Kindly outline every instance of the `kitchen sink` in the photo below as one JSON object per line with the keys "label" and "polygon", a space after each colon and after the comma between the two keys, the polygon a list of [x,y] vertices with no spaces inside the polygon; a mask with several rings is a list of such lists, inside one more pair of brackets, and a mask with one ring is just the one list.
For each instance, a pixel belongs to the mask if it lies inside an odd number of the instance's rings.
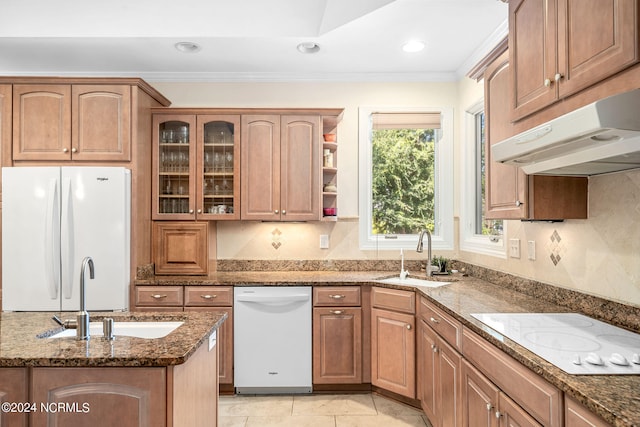
{"label": "kitchen sink", "polygon": [[[164,338],[184,323],[180,321],[150,322],[123,322],[113,322],[113,331],[115,336],[124,336],[148,339]],[[94,337],[103,337],[103,322],[90,322],[89,327],[90,335]],[[47,338],[55,338],[76,337],[76,329],[65,329]]]}
{"label": "kitchen sink", "polygon": [[387,278],[378,280],[377,282],[389,284],[401,285],[405,286],[424,287],[434,288],[443,286],[451,284],[453,282],[432,280],[413,278],[415,277],[409,277],[402,279],[397,276]]}

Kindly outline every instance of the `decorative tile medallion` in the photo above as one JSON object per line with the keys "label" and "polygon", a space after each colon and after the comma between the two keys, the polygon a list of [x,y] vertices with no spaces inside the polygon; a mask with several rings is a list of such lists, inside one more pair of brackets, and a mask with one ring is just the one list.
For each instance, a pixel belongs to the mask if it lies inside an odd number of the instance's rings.
{"label": "decorative tile medallion", "polygon": [[272,232],[272,245],[277,251],[282,244],[280,241],[281,231],[277,228],[275,228]]}
{"label": "decorative tile medallion", "polygon": [[550,258],[554,265],[558,266],[557,265],[561,260],[565,249],[563,244],[561,243],[562,239],[556,229],[549,238],[551,242],[548,247],[551,253]]}

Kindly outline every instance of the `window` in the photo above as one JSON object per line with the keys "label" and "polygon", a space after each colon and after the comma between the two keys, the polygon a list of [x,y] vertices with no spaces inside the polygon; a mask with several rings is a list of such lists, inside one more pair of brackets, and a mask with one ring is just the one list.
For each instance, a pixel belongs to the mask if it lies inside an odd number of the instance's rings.
{"label": "window", "polygon": [[465,121],[465,141],[463,149],[465,153],[464,158],[463,177],[464,187],[462,191],[462,234],[461,249],[480,253],[484,253],[504,257],[506,256],[502,237],[503,231],[503,220],[485,220],[485,184],[486,180],[485,147],[485,118],[482,100],[467,110]]}
{"label": "window", "polygon": [[360,249],[387,249],[416,248],[418,233],[425,228],[432,232],[433,247],[439,249],[453,249],[453,115],[451,109],[379,108],[361,108],[359,124],[360,172]]}

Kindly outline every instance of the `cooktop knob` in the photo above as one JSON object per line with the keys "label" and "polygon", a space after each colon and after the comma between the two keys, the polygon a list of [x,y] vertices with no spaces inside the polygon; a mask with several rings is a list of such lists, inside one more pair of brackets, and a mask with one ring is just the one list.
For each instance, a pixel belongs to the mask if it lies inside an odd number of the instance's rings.
{"label": "cooktop knob", "polygon": [[596,365],[599,366],[604,365],[604,362],[600,356],[595,353],[589,353],[587,357],[585,359],[586,362],[592,365]]}
{"label": "cooktop knob", "polygon": [[629,364],[628,360],[622,355],[618,353],[614,353],[611,355],[610,362],[613,364],[621,366],[628,366]]}
{"label": "cooktop knob", "polygon": [[634,355],[633,353],[632,362],[635,364],[640,364],[640,354],[636,353]]}

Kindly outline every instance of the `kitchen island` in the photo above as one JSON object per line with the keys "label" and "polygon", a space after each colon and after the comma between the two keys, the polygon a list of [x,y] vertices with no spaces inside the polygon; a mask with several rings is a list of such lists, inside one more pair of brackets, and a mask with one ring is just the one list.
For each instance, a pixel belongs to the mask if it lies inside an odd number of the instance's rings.
{"label": "kitchen island", "polygon": [[181,426],[216,425],[218,388],[216,332],[226,319],[225,315],[204,312],[184,313],[91,313],[91,321],[100,321],[105,317],[111,317],[116,322],[183,322],[180,326],[165,337],[152,339],[116,335],[114,341],[95,336],[85,341],[77,341],[75,337],[55,338],[50,336],[61,331],[50,318],[55,314],[64,319],[73,317],[74,313],[49,313],[17,312],[0,314],[0,398],[2,402],[1,425],[21,426],[32,425],[116,426]]}
{"label": "kitchen island", "polygon": [[[582,295],[543,284],[525,284],[510,277],[505,279],[490,277],[479,278],[458,274],[437,279],[451,281],[450,285],[434,288],[406,286],[382,283],[378,279],[398,275],[395,271],[221,271],[205,276],[198,277],[170,276],[157,276],[135,281],[138,288],[174,286],[196,287],[201,286],[253,286],[257,284],[269,286],[353,286],[389,288],[416,292],[417,300],[425,298],[446,314],[461,324],[463,329],[480,337],[562,392],[565,401],[572,400],[583,406],[613,426],[640,426],[640,403],[636,392],[640,387],[640,375],[572,375],[567,373],[503,335],[473,317],[473,313],[517,312],[526,313],[580,312],[638,332],[639,318],[636,309],[596,298]],[[555,417],[561,421],[565,416],[560,414]],[[561,407],[555,411],[563,411]]]}

